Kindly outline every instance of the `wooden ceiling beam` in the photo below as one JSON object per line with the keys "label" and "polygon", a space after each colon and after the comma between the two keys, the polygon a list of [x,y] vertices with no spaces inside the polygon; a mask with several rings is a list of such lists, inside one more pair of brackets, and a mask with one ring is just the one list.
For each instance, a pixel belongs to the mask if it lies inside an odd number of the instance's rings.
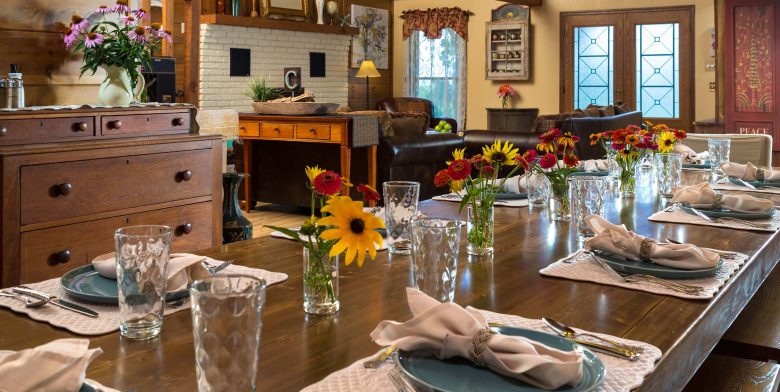
{"label": "wooden ceiling beam", "polygon": [[543,0],[500,0],[507,3],[509,3],[518,5],[533,6],[542,6],[543,4]]}

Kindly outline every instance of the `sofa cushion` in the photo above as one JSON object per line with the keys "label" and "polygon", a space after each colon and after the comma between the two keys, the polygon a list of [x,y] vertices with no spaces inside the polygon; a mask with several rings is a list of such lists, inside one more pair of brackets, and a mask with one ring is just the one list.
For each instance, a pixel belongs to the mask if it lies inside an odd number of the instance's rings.
{"label": "sofa cushion", "polygon": [[440,162],[442,167],[446,166],[445,161],[451,159],[453,150],[464,147],[463,138],[454,134],[444,133],[437,133],[423,136],[403,136],[385,137],[380,140],[381,150],[389,154],[388,159],[390,164],[394,166],[401,165],[414,165],[424,163],[436,163]]}
{"label": "sofa cushion", "polygon": [[391,128],[384,134],[387,136],[417,136],[425,134],[429,126],[430,120],[428,115],[424,113],[397,112],[393,113],[390,113],[391,123]]}
{"label": "sofa cushion", "polygon": [[624,103],[624,104],[614,106],[615,114],[621,114],[630,112],[631,110],[628,106],[628,105]]}

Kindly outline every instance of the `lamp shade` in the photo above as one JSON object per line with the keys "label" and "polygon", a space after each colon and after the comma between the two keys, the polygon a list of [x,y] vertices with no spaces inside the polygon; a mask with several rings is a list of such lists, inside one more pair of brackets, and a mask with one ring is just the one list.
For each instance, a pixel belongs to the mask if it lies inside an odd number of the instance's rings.
{"label": "lamp shade", "polygon": [[364,60],[361,64],[359,69],[355,77],[369,77],[371,78],[376,77],[381,77],[381,75],[377,69],[373,61],[371,60]]}

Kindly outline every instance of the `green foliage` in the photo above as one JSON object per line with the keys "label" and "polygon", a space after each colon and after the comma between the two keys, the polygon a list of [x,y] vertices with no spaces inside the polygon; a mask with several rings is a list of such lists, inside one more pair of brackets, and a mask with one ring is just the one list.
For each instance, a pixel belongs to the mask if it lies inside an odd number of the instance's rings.
{"label": "green foliage", "polygon": [[253,78],[249,83],[247,91],[244,94],[256,102],[264,102],[276,99],[282,97],[282,90],[279,88],[269,86],[265,78],[257,77],[259,78]]}

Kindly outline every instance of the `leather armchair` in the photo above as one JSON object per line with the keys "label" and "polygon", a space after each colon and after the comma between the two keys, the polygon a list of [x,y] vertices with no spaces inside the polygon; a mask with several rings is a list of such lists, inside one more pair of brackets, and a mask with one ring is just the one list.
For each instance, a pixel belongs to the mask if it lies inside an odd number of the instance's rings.
{"label": "leather armchair", "polygon": [[439,118],[433,117],[433,106],[431,101],[424,98],[404,97],[381,100],[377,103],[376,109],[393,113],[411,112],[426,113],[430,118],[429,128],[434,128],[440,121],[444,121],[452,126],[452,133],[457,133],[458,129],[458,125],[456,120],[451,118]]}

